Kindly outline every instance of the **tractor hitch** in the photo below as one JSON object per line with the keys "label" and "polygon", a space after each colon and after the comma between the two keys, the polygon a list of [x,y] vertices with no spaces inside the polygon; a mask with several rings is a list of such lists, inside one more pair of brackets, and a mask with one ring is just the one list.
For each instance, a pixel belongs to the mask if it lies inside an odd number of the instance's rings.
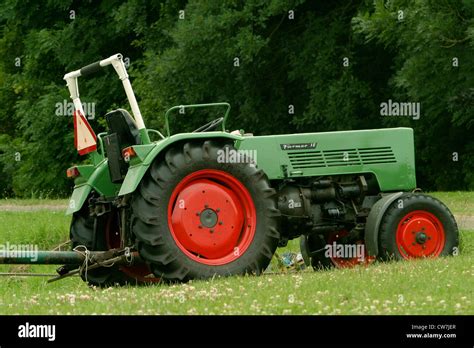
{"label": "tractor hitch", "polygon": [[120,249],[113,249],[105,251],[90,251],[84,247],[78,246],[72,251],[35,251],[33,256],[33,253],[24,254],[9,254],[0,256],[0,264],[11,264],[64,265],[57,270],[59,275],[48,280],[49,283],[70,276],[77,274],[81,274],[90,270],[101,267],[110,267],[114,265],[131,265],[141,263],[142,261],[137,251],[131,251],[130,248]]}

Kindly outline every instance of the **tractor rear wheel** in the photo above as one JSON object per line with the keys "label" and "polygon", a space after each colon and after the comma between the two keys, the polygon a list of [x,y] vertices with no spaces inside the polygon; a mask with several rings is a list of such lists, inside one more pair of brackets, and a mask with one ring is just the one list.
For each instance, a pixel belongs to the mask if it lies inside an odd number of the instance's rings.
{"label": "tractor rear wheel", "polygon": [[220,154],[236,151],[231,145],[212,141],[190,142],[169,149],[164,157],[155,159],[135,193],[132,202],[132,230],[138,242],[137,246],[141,257],[150,263],[150,267],[156,276],[168,281],[182,281],[240,274],[260,274],[270,262],[278,243],[279,235],[277,228],[279,212],[276,207],[275,190],[271,188],[265,174],[251,163],[226,163],[218,158]]}
{"label": "tractor rear wheel", "polygon": [[300,235],[300,251],[304,260],[306,266],[312,266],[314,270],[319,270],[331,267],[332,265],[328,260],[324,258],[325,242],[323,236],[318,234],[312,234],[308,235]]}
{"label": "tractor rear wheel", "polygon": [[395,260],[429,257],[434,257],[457,254],[459,245],[459,233],[455,219],[447,207],[437,199],[423,194],[414,193],[403,195],[387,209],[382,219],[379,234],[379,254],[381,259],[397,259]]}
{"label": "tractor rear wheel", "polygon": [[366,250],[363,239],[348,243],[344,240],[350,233],[344,229],[343,230],[331,232],[326,238],[321,235],[316,235],[302,236],[300,246],[302,253],[310,263],[314,270],[321,270],[335,267],[340,268],[350,268],[359,265],[367,265],[373,262],[375,258],[369,256]]}
{"label": "tractor rear wheel", "polygon": [[[79,246],[83,246],[92,251],[103,251],[119,247],[116,240],[120,241],[118,231],[118,219],[113,212],[96,218],[89,215],[89,209],[87,205],[84,205],[81,210],[73,214],[70,230],[70,237],[73,249]],[[117,285],[138,284],[150,282],[156,279],[147,276],[151,273],[146,265],[140,265],[138,266],[121,266],[103,267],[87,271],[80,275],[82,279],[92,286],[105,287]],[[94,230],[99,232],[96,236]],[[94,224],[98,224],[95,229]]]}

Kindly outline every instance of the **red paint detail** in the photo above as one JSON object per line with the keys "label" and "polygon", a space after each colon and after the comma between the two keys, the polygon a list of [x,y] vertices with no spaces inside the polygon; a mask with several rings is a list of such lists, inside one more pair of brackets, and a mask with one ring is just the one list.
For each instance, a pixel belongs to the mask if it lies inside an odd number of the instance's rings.
{"label": "red paint detail", "polygon": [[137,156],[137,155],[133,147],[131,146],[129,147],[127,147],[122,150],[122,156],[124,159],[128,157],[129,159],[133,157]]}
{"label": "red paint detail", "polygon": [[[360,248],[359,245],[364,245],[364,257],[363,259],[357,256],[349,257],[339,257],[332,255],[330,257],[331,262],[338,268],[350,268],[359,265],[368,265],[373,262],[374,262],[376,258],[372,256],[369,256],[363,240],[359,240],[352,244],[352,248],[355,244],[355,249]],[[333,232],[329,235],[327,242],[332,248],[334,244],[343,246],[346,244],[338,243],[338,241],[350,233],[346,230],[339,231]]]}
{"label": "red paint detail", "polygon": [[97,147],[96,143],[86,148],[80,150],[78,149],[78,145],[77,122],[77,118],[80,118],[91,134],[95,142],[96,142],[97,139],[95,134],[90,125],[84,116],[79,110],[75,110],[73,118],[74,126],[74,145],[80,155],[84,155],[91,152],[96,151]]}
{"label": "red paint detail", "polygon": [[[197,262],[209,265],[223,265],[236,260],[248,249],[254,237],[256,228],[256,211],[252,198],[244,185],[232,175],[223,171],[211,169],[197,171],[183,178],[173,191],[168,206],[168,223],[170,231],[177,245],[188,257]],[[217,224],[212,227],[202,226],[200,214],[204,209],[212,209],[217,215]],[[222,220],[222,225],[218,224]]]}
{"label": "red paint detail", "polygon": [[140,265],[126,266],[120,266],[119,269],[125,274],[131,278],[135,279],[140,282],[149,283],[157,283],[161,281],[161,279],[154,276],[147,265],[145,264],[138,264]]}
{"label": "red paint detail", "polygon": [[81,150],[78,150],[79,155],[84,155],[94,151],[96,151],[97,147],[96,143],[95,145],[93,145],[89,147],[85,148]]}
{"label": "red paint detail", "polygon": [[[440,255],[445,245],[445,233],[443,225],[435,215],[426,211],[420,210],[416,210],[407,214],[401,219],[396,232],[396,243],[402,257],[406,259],[425,257],[436,257]],[[417,242],[417,235],[422,232],[426,235],[426,239],[425,243],[421,244]]]}
{"label": "red paint detail", "polygon": [[67,177],[73,179],[81,175],[77,167],[72,167],[67,169]]}
{"label": "red paint detail", "polygon": [[[134,279],[140,282],[151,283],[159,282],[160,278],[155,277],[148,266],[145,264],[136,264],[138,265],[126,266],[120,266],[119,270],[129,277]],[[111,214],[107,221],[105,231],[106,242],[108,249],[116,249],[121,247],[121,243],[118,222],[118,217]]]}
{"label": "red paint detail", "polygon": [[108,215],[108,217],[105,228],[105,236],[106,242],[108,249],[117,249],[121,247],[120,231],[119,224],[119,217],[117,213],[112,213]]}

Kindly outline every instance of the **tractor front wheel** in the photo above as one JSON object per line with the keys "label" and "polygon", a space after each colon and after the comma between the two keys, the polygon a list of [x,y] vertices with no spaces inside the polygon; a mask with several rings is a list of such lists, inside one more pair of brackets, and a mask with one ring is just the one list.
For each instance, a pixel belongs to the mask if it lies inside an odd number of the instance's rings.
{"label": "tractor front wheel", "polygon": [[384,214],[379,232],[379,254],[381,259],[407,259],[453,255],[458,254],[459,240],[458,227],[453,216],[447,207],[441,202],[433,197],[417,193],[412,194],[406,194],[394,201]]}

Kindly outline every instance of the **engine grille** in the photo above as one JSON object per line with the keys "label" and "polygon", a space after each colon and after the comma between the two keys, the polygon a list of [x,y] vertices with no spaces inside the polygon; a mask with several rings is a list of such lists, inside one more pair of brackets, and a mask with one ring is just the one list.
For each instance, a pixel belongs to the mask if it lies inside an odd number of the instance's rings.
{"label": "engine grille", "polygon": [[351,166],[358,165],[380,164],[389,163],[396,163],[396,159],[391,147],[375,147],[371,148],[344,149],[340,150],[310,151],[296,151],[288,152],[288,157],[293,168],[296,169],[302,169],[324,167]]}

